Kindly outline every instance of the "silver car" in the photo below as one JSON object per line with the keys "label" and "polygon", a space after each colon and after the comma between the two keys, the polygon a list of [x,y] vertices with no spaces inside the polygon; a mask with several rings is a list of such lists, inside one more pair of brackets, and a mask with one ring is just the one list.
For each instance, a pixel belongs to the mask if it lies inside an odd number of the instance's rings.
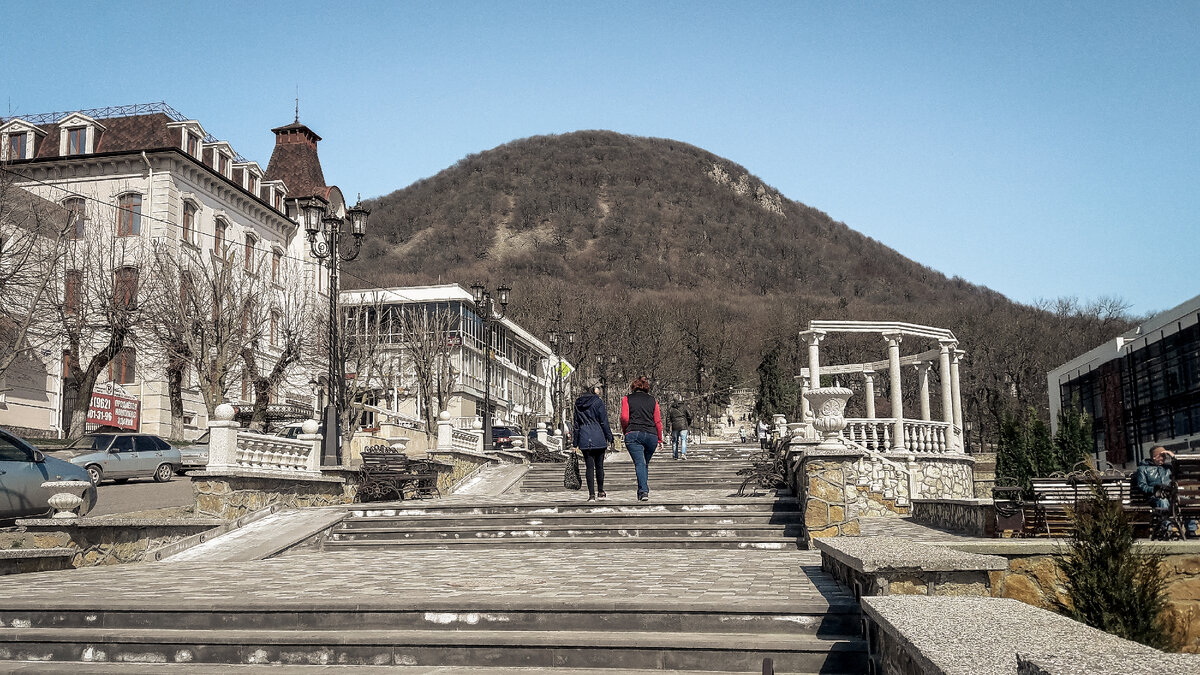
{"label": "silver car", "polygon": [[137,477],[151,477],[158,482],[169,481],[182,462],[179,450],[175,448],[159,437],[148,434],[126,433],[94,433],[80,437],[65,449],[54,454],[86,469],[93,484],[98,485],[102,480],[113,479],[120,482]]}
{"label": "silver car", "polygon": [[182,475],[188,470],[197,469],[202,469],[207,466],[208,460],[209,432],[206,431],[203,435],[186,445],[178,447],[181,457],[181,467],[176,472]]}
{"label": "silver car", "polygon": [[[52,493],[41,486],[42,482],[58,480],[89,480],[89,476],[83,468],[53,457],[49,457],[21,438],[0,429],[0,520],[48,514],[51,508],[47,502]],[[94,507],[98,492],[93,484],[83,495],[83,503],[78,510],[78,515],[84,515]]]}

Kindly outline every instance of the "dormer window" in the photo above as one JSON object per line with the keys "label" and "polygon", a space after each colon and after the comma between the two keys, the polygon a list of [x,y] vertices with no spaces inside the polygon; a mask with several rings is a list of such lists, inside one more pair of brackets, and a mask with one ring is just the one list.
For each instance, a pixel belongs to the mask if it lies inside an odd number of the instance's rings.
{"label": "dormer window", "polygon": [[27,150],[27,143],[28,133],[16,133],[8,135],[7,155],[6,159],[10,161],[28,159]]}
{"label": "dormer window", "polygon": [[87,127],[78,127],[67,130],[67,146],[66,155],[75,155],[84,154],[87,150]]}
{"label": "dormer window", "polygon": [[257,195],[257,178],[254,174],[247,171],[247,190],[251,193]]}
{"label": "dormer window", "polygon": [[217,168],[218,172],[225,177],[230,177],[230,158],[226,155],[222,153],[218,153]]}
{"label": "dormer window", "polygon": [[198,157],[200,152],[200,137],[193,133],[188,133],[186,143],[186,152],[190,155]]}
{"label": "dormer window", "polygon": [[133,236],[140,235],[140,226],[142,203],[141,195],[136,193],[130,193],[119,196],[118,200],[117,221],[117,236]]}

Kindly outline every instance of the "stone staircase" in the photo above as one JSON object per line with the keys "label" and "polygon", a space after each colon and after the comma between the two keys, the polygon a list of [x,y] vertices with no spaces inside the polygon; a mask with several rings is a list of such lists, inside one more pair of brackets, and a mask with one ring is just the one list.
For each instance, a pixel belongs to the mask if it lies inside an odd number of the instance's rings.
{"label": "stone staircase", "polygon": [[866,646],[859,634],[859,608],[853,597],[822,571],[817,553],[800,549],[804,522],[790,494],[735,495],[743,448],[691,448],[687,462],[670,460],[669,449],[651,463],[651,502],[636,502],[631,464],[614,456],[607,472],[608,501],[585,502],[586,493],[561,490],[562,464],[532,467],[517,491],[497,496],[455,495],[442,499],[346,507],[346,518],[281,556],[249,562],[203,561],[75,570],[62,577],[26,575],[28,586],[0,580],[0,658],[27,672],[98,669],[115,664],[156,664],[164,671],[210,672],[236,664],[260,664],[276,673],[345,668],[349,672],[390,665],[396,672],[548,673],[762,672],[763,659],[772,658],[777,674],[866,673]]}

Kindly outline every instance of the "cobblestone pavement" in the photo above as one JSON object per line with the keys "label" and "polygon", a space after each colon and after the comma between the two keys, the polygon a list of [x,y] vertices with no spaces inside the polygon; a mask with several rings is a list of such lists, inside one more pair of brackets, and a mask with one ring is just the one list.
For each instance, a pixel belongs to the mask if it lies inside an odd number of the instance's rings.
{"label": "cobblestone pavement", "polygon": [[160,563],[84,569],[0,578],[0,594],[6,607],[44,605],[47,588],[53,588],[57,606],[101,608],[131,606],[155,608],[278,606],[312,604],[381,606],[463,601],[500,606],[524,603],[581,606],[637,606],[669,602],[672,606],[775,607],[805,601],[846,600],[845,592],[819,571],[819,554],[814,551],[611,549],[524,550],[514,549],[430,549],[391,552],[361,551],[301,554],[259,561],[231,563]]}
{"label": "cobblestone pavement", "polygon": [[[861,536],[880,536],[899,537],[916,541],[938,543],[972,541],[980,541],[980,539],[957,534],[916,523],[905,517],[872,517],[868,518],[860,518]],[[996,541],[985,539],[984,541]]]}

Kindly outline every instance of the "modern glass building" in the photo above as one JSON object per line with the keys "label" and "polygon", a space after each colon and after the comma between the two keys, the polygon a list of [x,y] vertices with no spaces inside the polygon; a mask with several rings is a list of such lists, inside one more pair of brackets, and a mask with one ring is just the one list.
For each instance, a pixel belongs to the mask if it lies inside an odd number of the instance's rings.
{"label": "modern glass building", "polygon": [[1051,371],[1048,376],[1052,427],[1056,432],[1058,411],[1076,401],[1092,416],[1096,458],[1117,466],[1128,466],[1148,456],[1150,449],[1160,444],[1176,452],[1200,452],[1200,295],[1177,307],[1156,316],[1121,336]]}

